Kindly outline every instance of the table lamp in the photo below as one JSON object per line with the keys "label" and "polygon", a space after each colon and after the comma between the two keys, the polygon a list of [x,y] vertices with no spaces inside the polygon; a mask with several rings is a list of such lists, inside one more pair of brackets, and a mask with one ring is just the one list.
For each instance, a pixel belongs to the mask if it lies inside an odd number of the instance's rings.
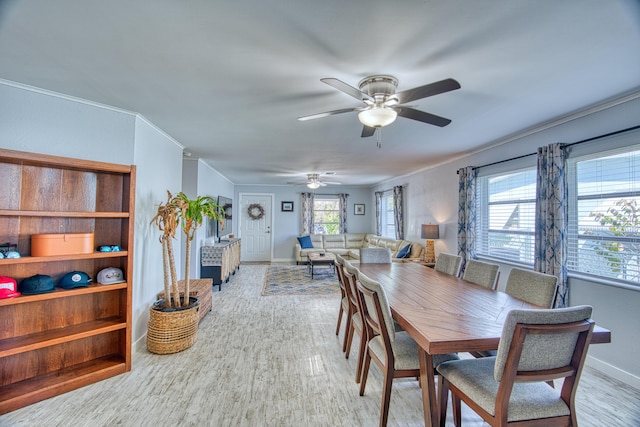
{"label": "table lamp", "polygon": [[435,263],[434,239],[439,239],[439,224],[423,224],[421,230],[421,238],[426,239],[425,246],[425,254],[424,259],[425,263]]}

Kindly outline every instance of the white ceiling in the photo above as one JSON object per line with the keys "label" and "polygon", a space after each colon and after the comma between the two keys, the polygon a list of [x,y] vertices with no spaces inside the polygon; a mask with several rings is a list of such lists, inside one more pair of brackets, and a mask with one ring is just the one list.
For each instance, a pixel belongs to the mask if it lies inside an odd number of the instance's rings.
{"label": "white ceiling", "polygon": [[[634,0],[395,0],[232,0],[42,0],[0,1],[0,78],[59,92],[140,113],[236,184],[285,184],[312,172],[336,172],[330,180],[353,185],[370,185],[495,144],[505,137],[595,104],[640,90],[640,4]],[[416,108],[452,119],[450,126],[441,128],[402,118],[382,130],[382,148],[376,148],[376,137],[364,138],[355,112],[304,122],[296,121],[297,116],[362,105],[354,99],[320,82],[320,78],[335,77],[355,87],[364,76],[389,73],[399,79],[399,91],[451,77],[459,81],[462,89],[413,102]]]}

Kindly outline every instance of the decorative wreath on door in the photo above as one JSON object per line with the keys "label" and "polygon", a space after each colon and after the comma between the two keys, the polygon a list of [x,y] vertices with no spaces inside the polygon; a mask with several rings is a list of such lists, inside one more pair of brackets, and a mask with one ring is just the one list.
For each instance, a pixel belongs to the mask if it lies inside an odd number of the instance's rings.
{"label": "decorative wreath on door", "polygon": [[248,206],[247,212],[249,217],[253,220],[259,220],[263,218],[265,214],[264,208],[259,204],[255,203],[257,204],[252,204]]}

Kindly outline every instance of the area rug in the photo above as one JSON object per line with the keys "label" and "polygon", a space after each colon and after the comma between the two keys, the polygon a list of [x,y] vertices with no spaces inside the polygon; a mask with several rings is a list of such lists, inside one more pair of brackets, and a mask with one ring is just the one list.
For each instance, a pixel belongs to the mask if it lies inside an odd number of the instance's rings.
{"label": "area rug", "polygon": [[280,295],[313,295],[332,294],[339,293],[339,287],[338,280],[333,267],[316,267],[313,280],[307,266],[279,265],[272,265],[267,268],[262,294],[263,296]]}

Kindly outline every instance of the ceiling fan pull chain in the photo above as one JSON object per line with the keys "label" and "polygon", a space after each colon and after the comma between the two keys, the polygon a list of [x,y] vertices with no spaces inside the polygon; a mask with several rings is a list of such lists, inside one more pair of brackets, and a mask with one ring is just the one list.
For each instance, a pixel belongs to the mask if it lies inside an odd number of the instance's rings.
{"label": "ceiling fan pull chain", "polygon": [[383,128],[380,127],[376,128],[376,134],[377,144],[377,148],[380,149],[381,147],[381,135],[382,129]]}

